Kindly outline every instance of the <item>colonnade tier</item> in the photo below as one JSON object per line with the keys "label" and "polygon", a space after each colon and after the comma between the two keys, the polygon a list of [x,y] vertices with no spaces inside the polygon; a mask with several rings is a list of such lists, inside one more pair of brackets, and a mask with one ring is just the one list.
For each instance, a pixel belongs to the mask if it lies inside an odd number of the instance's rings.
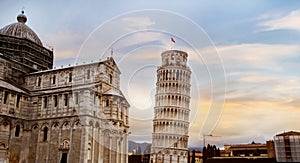
{"label": "colonnade tier", "polygon": [[159,67],[157,71],[157,82],[164,81],[176,81],[184,83],[188,83],[190,82],[191,72],[189,69],[182,69],[175,67]]}
{"label": "colonnade tier", "polygon": [[189,111],[191,110],[187,107],[177,106],[156,106],[155,105],[154,110],[162,110],[167,109],[166,111],[168,111],[168,109],[172,112],[173,111],[177,111],[175,110],[179,111],[177,110],[185,111]]}
{"label": "colonnade tier", "polygon": [[190,102],[190,98],[185,98],[181,96],[162,95],[157,97],[156,96],[155,107],[156,110],[156,107],[163,107],[168,108],[169,106],[169,108],[173,107],[174,108],[176,107],[180,109],[180,108],[184,108],[188,109],[189,107]]}
{"label": "colonnade tier", "polygon": [[155,136],[159,136],[157,135],[168,137],[173,136],[182,137],[186,136],[188,140],[189,135],[188,137],[188,133],[180,134],[173,134],[162,132],[156,132],[158,133],[153,133],[152,136],[152,138],[155,138]]}
{"label": "colonnade tier", "polygon": [[177,135],[187,135],[188,133],[189,123],[180,122],[162,121],[155,121],[157,122],[153,122],[153,132],[156,133],[169,133]]}
{"label": "colonnade tier", "polygon": [[164,133],[161,134],[159,133],[157,134],[153,134],[152,137],[155,141],[156,139],[155,143],[152,144],[154,148],[155,147],[160,148],[160,147],[171,148],[183,149],[187,148],[188,136],[186,135],[168,135]]}
{"label": "colonnade tier", "polygon": [[162,123],[162,125],[166,124],[170,124],[171,123],[177,125],[175,124],[187,125],[188,127],[189,123],[188,121],[180,120],[166,119],[156,119],[154,120],[153,121],[154,126],[155,125],[161,123]]}
{"label": "colonnade tier", "polygon": [[156,83],[156,92],[157,94],[164,93],[168,93],[179,94],[177,93],[183,94],[189,96],[190,94],[190,86],[192,85],[185,83],[170,81],[163,81],[161,82]]}
{"label": "colonnade tier", "polygon": [[188,122],[189,118],[189,110],[179,110],[178,112],[172,111],[165,111],[168,109],[159,109],[161,110],[155,109],[154,113],[154,117],[155,119],[153,120],[165,120],[186,121]]}
{"label": "colonnade tier", "polygon": [[178,95],[178,99],[180,97],[181,98],[182,97],[187,99],[190,100],[190,96],[188,95],[187,95],[180,93],[171,93],[167,92],[169,93],[158,93],[154,96],[156,97],[167,96],[169,99],[169,97],[174,98],[176,98]]}
{"label": "colonnade tier", "polygon": [[189,136],[188,135],[184,135],[172,134],[168,134],[162,133],[164,134],[158,133],[154,133],[152,134],[153,138],[176,138],[180,140],[188,140]]}

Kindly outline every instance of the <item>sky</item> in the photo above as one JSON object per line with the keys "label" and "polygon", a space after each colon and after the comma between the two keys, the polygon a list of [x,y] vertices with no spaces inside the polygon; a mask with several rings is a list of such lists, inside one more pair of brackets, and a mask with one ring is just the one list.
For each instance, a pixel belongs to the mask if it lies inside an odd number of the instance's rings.
{"label": "sky", "polygon": [[[167,0],[163,1],[154,0],[150,1],[143,0],[137,1],[95,1],[91,0],[63,1],[54,0],[50,1],[26,0],[21,1],[0,0],[0,27],[16,22],[16,17],[23,8],[28,19],[26,24],[36,32],[42,41],[44,46],[54,49],[55,67],[87,63],[105,59],[113,48],[113,55],[122,73],[121,78],[121,89],[131,106],[130,111],[130,140],[151,142],[152,125],[156,76],[156,70],[161,64],[160,52],[171,49],[180,49],[189,53],[188,64],[192,71],[190,116],[189,147],[203,146],[204,135],[212,135],[206,137],[206,142],[220,146],[226,144],[258,142],[263,143],[267,140],[271,140],[276,134],[292,130],[299,131],[300,105],[300,1],[292,0],[288,1],[280,0],[276,1],[268,0],[230,0],[216,1],[192,0],[187,2],[182,0],[176,1]],[[170,37],[175,38],[176,43],[172,44]]]}

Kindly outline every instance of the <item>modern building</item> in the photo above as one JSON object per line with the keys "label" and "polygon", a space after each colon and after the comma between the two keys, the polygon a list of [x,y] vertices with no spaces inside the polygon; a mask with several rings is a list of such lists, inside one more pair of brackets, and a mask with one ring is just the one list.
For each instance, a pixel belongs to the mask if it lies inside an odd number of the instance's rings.
{"label": "modern building", "polygon": [[215,156],[208,158],[203,162],[208,163],[277,163],[275,158],[274,143],[273,141],[267,141],[266,144],[262,143],[257,143],[253,142],[248,144],[238,144],[224,145],[224,150],[220,150],[220,156]]}
{"label": "modern building", "polygon": [[233,156],[237,156],[241,157],[245,156],[249,157],[254,156],[262,156],[267,157],[268,155],[267,145],[266,144],[251,142],[253,143],[247,144],[240,144],[224,145],[225,154],[226,153],[228,154],[226,155],[233,157]]}
{"label": "modern building", "polygon": [[120,72],[113,58],[109,57],[105,60],[99,62],[62,68],[57,69],[53,68],[53,51],[43,46],[42,42],[34,31],[26,25],[27,18],[23,12],[17,16],[18,22],[6,26],[0,29],[0,162],[26,162],[30,163],[37,162],[77,162],[128,163],[127,149],[129,124],[128,119],[129,104],[124,97],[120,89]]}
{"label": "modern building", "polygon": [[151,162],[158,163],[186,163],[188,159],[188,140],[189,116],[190,108],[189,110],[190,98],[190,84],[191,72],[187,64],[187,59],[188,55],[186,52],[178,50],[169,50],[162,53],[162,66],[157,69],[157,76],[156,89],[154,113],[152,141],[151,156]]}
{"label": "modern building", "polygon": [[300,132],[292,131],[288,131],[290,132],[286,132],[279,134],[277,134],[274,138],[275,145],[276,159],[279,162],[300,162]]}

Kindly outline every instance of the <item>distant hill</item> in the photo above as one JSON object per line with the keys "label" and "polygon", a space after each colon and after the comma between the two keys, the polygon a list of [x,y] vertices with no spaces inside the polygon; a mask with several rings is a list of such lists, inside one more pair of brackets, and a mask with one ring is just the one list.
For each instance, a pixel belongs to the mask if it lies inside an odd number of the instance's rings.
{"label": "distant hill", "polygon": [[129,141],[128,144],[128,152],[132,152],[134,149],[137,153],[135,154],[150,154],[151,150],[151,143],[145,143],[147,142],[142,143],[138,143],[133,141]]}
{"label": "distant hill", "polygon": [[193,150],[198,151],[202,151],[202,147],[189,147],[188,150],[191,151]]}
{"label": "distant hill", "polygon": [[[133,152],[134,149],[137,153],[135,154],[150,154],[151,150],[151,143],[145,143],[147,142],[142,143],[138,143],[133,141],[129,141],[128,144],[128,152]],[[201,151],[202,153],[202,147],[189,147],[188,150],[190,151],[194,150],[197,151]]]}

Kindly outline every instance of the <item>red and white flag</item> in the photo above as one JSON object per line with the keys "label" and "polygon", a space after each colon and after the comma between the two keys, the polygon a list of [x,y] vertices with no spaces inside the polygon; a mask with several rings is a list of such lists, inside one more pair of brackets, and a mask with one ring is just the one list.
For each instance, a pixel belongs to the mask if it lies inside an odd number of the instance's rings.
{"label": "red and white flag", "polygon": [[171,39],[172,43],[176,44],[175,43],[175,40],[172,36]]}

